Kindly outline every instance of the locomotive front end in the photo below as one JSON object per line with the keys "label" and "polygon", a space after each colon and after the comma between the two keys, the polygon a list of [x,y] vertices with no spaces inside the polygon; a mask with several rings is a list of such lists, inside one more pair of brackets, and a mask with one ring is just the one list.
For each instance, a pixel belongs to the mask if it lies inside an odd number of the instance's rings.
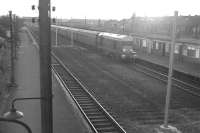
{"label": "locomotive front end", "polygon": [[133,50],[132,46],[123,46],[121,53],[121,59],[124,60],[134,60],[136,57],[137,56],[135,51]]}

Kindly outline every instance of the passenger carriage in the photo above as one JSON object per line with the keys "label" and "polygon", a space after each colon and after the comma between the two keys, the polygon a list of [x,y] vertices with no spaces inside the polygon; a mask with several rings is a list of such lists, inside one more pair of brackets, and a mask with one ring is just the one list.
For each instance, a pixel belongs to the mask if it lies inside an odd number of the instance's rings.
{"label": "passenger carriage", "polygon": [[132,37],[131,37],[124,35],[115,34],[103,32],[93,31],[89,30],[79,29],[67,27],[53,26],[54,31],[56,29],[54,28],[59,28],[59,33],[63,36],[70,40],[71,38],[71,34],[73,34],[73,40],[79,42],[92,48],[95,48],[102,51],[103,53],[112,57],[123,59],[123,60],[128,59],[135,59],[136,55],[136,53],[133,49],[132,41]]}

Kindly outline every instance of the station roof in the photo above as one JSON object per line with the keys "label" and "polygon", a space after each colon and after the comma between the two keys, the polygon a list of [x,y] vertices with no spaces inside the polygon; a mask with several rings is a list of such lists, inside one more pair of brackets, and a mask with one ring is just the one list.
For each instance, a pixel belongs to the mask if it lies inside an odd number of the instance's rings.
{"label": "station roof", "polygon": [[[144,39],[152,39],[157,40],[163,42],[171,42],[171,37],[166,35],[154,34],[131,34],[131,36],[133,36]],[[200,41],[199,39],[187,38],[177,38],[176,41],[177,43],[190,44],[196,46],[200,46]]]}

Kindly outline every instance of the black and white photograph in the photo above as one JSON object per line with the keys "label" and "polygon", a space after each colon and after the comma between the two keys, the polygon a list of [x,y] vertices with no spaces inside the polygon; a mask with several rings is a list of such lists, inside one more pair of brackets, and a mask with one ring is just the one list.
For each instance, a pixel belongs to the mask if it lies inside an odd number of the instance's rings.
{"label": "black and white photograph", "polygon": [[200,6],[200,1],[194,0],[74,0],[2,0],[0,6],[0,133],[200,133]]}

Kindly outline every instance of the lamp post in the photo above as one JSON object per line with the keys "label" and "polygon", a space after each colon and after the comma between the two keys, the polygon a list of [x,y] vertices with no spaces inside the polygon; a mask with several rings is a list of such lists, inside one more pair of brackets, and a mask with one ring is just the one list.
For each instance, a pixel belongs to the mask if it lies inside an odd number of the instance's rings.
{"label": "lamp post", "polygon": [[30,127],[25,123],[21,121],[17,120],[8,119],[6,118],[1,118],[0,116],[0,121],[5,122],[14,123],[18,124],[22,126],[26,129],[28,133],[32,133],[32,131]]}
{"label": "lamp post", "polygon": [[14,36],[14,59],[17,59],[17,17],[14,13],[13,18],[13,22]]}
{"label": "lamp post", "polygon": [[14,123],[18,124],[24,127],[28,132],[28,133],[32,133],[31,128],[25,123],[21,121],[15,119],[23,118],[22,117],[24,116],[23,113],[15,108],[15,103],[16,101],[29,100],[33,100],[37,99],[44,100],[46,99],[42,97],[30,97],[26,98],[22,97],[24,98],[16,98],[13,100],[12,101],[11,105],[11,109],[3,115],[5,117],[0,117],[0,121]]}
{"label": "lamp post", "polygon": [[24,113],[20,111],[15,108],[15,103],[16,101],[31,100],[46,100],[46,98],[44,97],[23,97],[21,98],[16,98],[12,100],[11,107],[9,111],[3,114],[3,117],[0,117],[0,121],[7,122],[9,122],[19,124],[25,128],[28,132],[28,133],[32,133],[31,128],[25,123],[21,121],[15,119],[23,118],[21,117],[25,116],[22,114]]}
{"label": "lamp post", "polygon": [[10,48],[11,50],[10,54],[11,62],[11,71],[10,82],[8,86],[11,87],[16,87],[15,79],[14,75],[15,76],[14,74],[15,72],[14,71],[15,67],[14,60],[14,43],[13,28],[13,22],[12,18],[13,14],[12,16],[12,11],[9,11],[10,25],[10,44],[11,44]]}
{"label": "lamp post", "polygon": [[17,98],[13,99],[11,103],[11,107],[9,111],[5,113],[4,114],[3,116],[8,119],[18,119],[23,117],[24,116],[23,113],[15,108],[15,102],[17,101],[32,100],[44,100],[47,98],[43,97],[23,97],[21,98]]}

